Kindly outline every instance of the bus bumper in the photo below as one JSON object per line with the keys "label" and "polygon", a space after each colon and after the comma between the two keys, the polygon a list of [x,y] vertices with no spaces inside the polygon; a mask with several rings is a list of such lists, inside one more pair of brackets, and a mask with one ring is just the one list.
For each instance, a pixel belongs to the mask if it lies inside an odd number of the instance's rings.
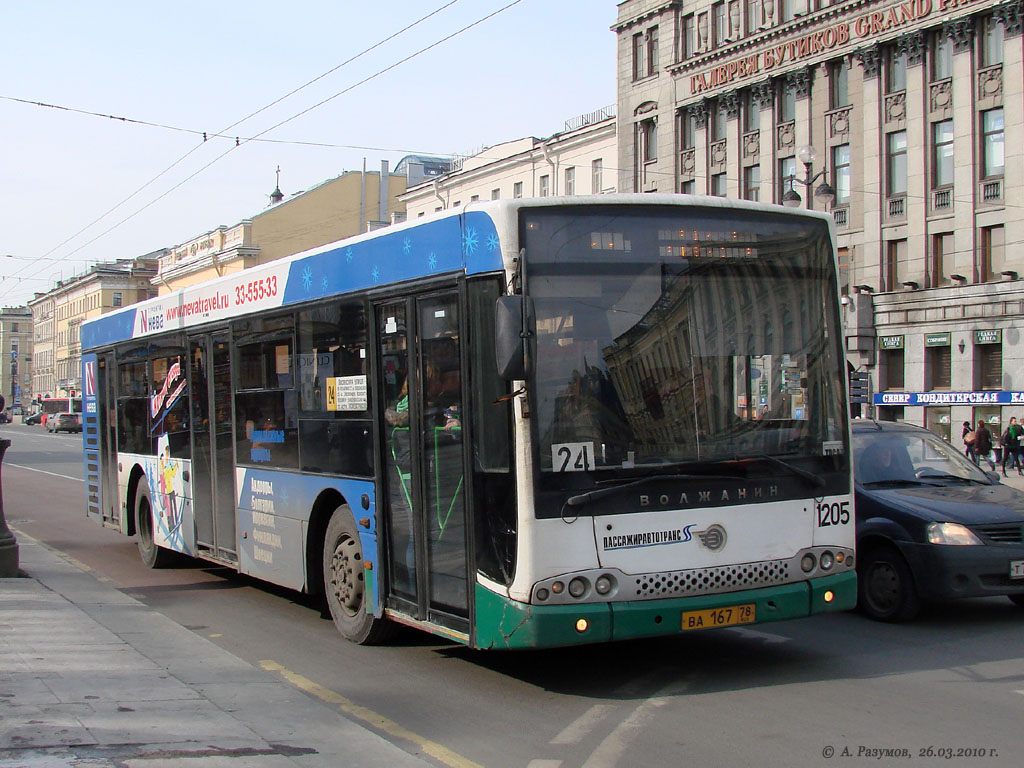
{"label": "bus bumper", "polygon": [[578,605],[537,606],[510,600],[476,585],[476,631],[473,646],[482,649],[517,649],[557,647],[679,634],[683,632],[683,613],[753,604],[756,620],[743,626],[855,608],[857,593],[855,571],[820,578],[797,584],[694,597],[612,603],[582,603]]}

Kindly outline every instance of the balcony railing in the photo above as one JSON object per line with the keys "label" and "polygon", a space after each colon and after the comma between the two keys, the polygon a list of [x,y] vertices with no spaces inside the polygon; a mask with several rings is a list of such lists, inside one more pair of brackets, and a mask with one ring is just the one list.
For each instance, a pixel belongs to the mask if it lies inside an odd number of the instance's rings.
{"label": "balcony railing", "polygon": [[993,179],[989,180],[985,180],[981,182],[981,198],[983,203],[990,203],[999,202],[1003,200],[1002,189],[1002,179]]}
{"label": "balcony railing", "polygon": [[933,190],[932,197],[932,206],[933,210],[945,210],[953,208],[953,190],[950,186],[946,188],[938,189]]}
{"label": "balcony railing", "polygon": [[831,212],[836,226],[839,227],[846,227],[848,224],[848,215],[849,209],[846,207],[841,207],[837,208],[833,208]]}
{"label": "balcony railing", "polygon": [[892,219],[901,218],[905,218],[906,214],[906,196],[888,198],[886,202],[887,218]]}

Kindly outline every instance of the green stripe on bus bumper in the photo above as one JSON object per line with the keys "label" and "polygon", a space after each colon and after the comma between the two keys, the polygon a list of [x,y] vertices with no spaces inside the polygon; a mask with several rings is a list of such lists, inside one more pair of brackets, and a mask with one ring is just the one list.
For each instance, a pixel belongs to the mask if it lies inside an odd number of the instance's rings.
{"label": "green stripe on bus bumper", "polygon": [[[683,612],[754,603],[758,623],[804,617],[814,614],[851,609],[856,605],[856,573],[850,572],[814,579],[810,582],[721,594],[694,597],[614,603],[582,603],[578,605],[536,606],[510,600],[476,585],[476,629],[475,646],[484,649],[515,649],[555,647],[676,634],[681,632],[681,616]],[[580,632],[577,628],[580,619],[586,619],[586,629]],[[833,599],[826,603],[825,592],[832,592]]]}

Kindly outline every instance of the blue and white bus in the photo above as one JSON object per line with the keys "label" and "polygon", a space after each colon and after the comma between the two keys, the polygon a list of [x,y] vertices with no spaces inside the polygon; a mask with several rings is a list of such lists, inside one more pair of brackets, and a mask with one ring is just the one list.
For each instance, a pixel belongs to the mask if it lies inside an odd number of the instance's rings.
{"label": "blue and white bus", "polygon": [[756,203],[684,196],[616,195],[478,203],[315,249],[133,305],[89,321],[82,326],[87,514],[137,540],[144,563],[157,568],[185,556],[211,561],[275,584],[324,596],[340,633],[357,643],[383,642],[398,623],[418,627],[479,649],[558,646],[679,633],[699,628],[758,623],[850,608],[856,599],[849,426],[834,235],[829,216]]}

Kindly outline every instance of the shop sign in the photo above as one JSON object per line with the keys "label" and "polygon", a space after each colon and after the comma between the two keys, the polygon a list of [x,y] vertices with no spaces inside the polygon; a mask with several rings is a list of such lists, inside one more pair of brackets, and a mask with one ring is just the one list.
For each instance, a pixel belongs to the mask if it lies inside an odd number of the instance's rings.
{"label": "shop sign", "polygon": [[943,14],[978,0],[905,0],[885,8],[868,12],[851,19],[832,24],[792,40],[780,42],[755,53],[736,58],[690,76],[690,94],[695,95],[725,86],[736,81],[754,77],[787,66],[859,40],[874,39],[891,31],[900,29],[933,14]]}
{"label": "shop sign", "polygon": [[973,391],[971,392],[887,392],[873,394],[873,404],[880,406],[941,406],[964,405],[1024,405],[1024,392],[1016,391]]}
{"label": "shop sign", "polygon": [[879,336],[879,343],[881,350],[889,350],[904,349],[904,335],[894,335],[892,336]]}
{"label": "shop sign", "polygon": [[950,333],[937,333],[935,334],[926,334],[925,339],[925,346],[927,347],[950,346],[951,341],[951,337]]}
{"label": "shop sign", "polygon": [[974,343],[978,345],[987,344],[996,344],[1001,343],[1001,329],[992,329],[988,330],[974,330]]}

